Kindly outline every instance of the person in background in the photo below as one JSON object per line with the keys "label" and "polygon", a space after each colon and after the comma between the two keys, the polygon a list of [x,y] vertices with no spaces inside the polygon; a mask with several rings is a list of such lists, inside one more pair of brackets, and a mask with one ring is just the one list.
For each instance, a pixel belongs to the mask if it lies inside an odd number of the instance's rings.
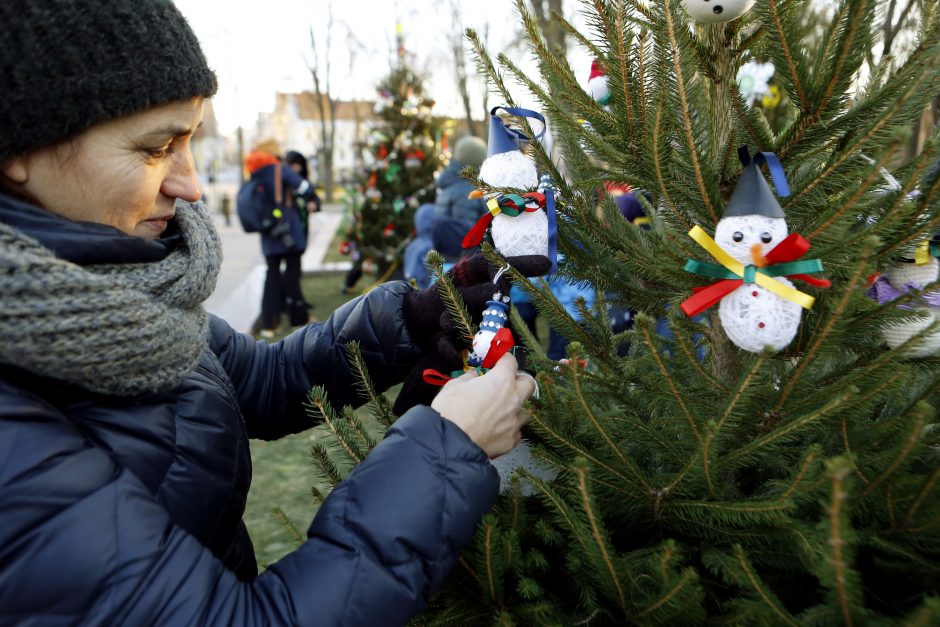
{"label": "person in background", "polygon": [[[299,326],[305,324],[309,321],[308,311],[313,308],[312,304],[306,301],[299,286],[299,273],[297,290],[285,286],[285,305],[288,312],[291,326]],[[292,193],[289,200],[299,209],[305,239],[309,240],[310,214],[319,212],[322,208],[320,199],[315,191],[315,187],[311,181],[312,193],[307,195]],[[284,160],[285,164],[306,181],[310,181],[308,165],[308,161],[302,153],[293,150],[287,152]],[[300,293],[300,301],[296,304],[289,300],[289,293]]]}
{"label": "person in background", "polygon": [[[272,229],[262,232],[260,236],[262,250],[267,264],[267,271],[262,295],[260,336],[269,339],[274,337],[280,325],[285,304],[291,326],[300,326],[309,322],[309,314],[300,288],[301,270],[301,258],[307,247],[307,231],[295,195],[310,203],[315,202],[316,196],[313,186],[292,168],[283,166],[280,159],[280,147],[274,140],[264,140],[255,145],[244,162],[252,180],[260,181],[269,190],[281,189],[281,198],[275,198],[279,222]],[[280,176],[280,186],[275,184],[275,178]]]}
{"label": "person in background", "polygon": [[419,206],[414,215],[415,231],[415,237],[405,246],[403,268],[405,280],[414,280],[417,287],[424,289],[431,284],[431,275],[424,263],[426,255],[433,247],[432,232],[434,224],[436,208],[434,204],[429,203]]}
{"label": "person in background", "polygon": [[452,160],[440,173],[437,183],[438,188],[435,203],[437,218],[456,220],[468,223],[468,230],[486,211],[485,202],[480,198],[471,199],[467,197],[476,187],[460,174],[468,165],[476,173],[487,155],[487,147],[485,141],[473,136],[465,136],[456,142]]}
{"label": "person in background", "polygon": [[456,142],[453,158],[438,176],[436,202],[423,205],[416,210],[414,219],[416,236],[405,249],[404,271],[406,280],[414,279],[419,287],[427,287],[431,282],[431,275],[424,264],[425,256],[433,248],[445,256],[447,270],[461,256],[460,243],[466,233],[486,210],[484,200],[477,198],[467,198],[474,187],[461,173],[468,165],[478,171],[487,154],[486,143],[476,137],[466,136]]}
{"label": "person in background", "polygon": [[[252,543],[242,519],[251,480],[250,437],[272,440],[316,426],[304,408],[312,386],[323,386],[334,407],[364,403],[345,344],[359,342],[365,366],[379,393],[406,378],[440,338],[446,309],[437,291],[417,291],[401,281],[388,283],[342,306],[325,322],[306,325],[275,344],[255,340],[205,312],[201,303],[214,291],[222,246],[196,179],[190,142],[218,85],[192,30],[170,0],[5,0],[0,3],[0,339],[0,623],[38,625],[403,625],[429,602],[498,495],[499,478],[489,459],[508,452],[521,440],[522,403],[535,389],[534,380],[518,373],[515,359],[507,354],[486,375],[466,374],[444,386],[429,405],[416,405],[402,414],[379,444],[322,503],[301,546],[259,574]],[[481,309],[496,287],[485,260],[476,256],[478,273],[455,269],[453,282],[472,310]]]}

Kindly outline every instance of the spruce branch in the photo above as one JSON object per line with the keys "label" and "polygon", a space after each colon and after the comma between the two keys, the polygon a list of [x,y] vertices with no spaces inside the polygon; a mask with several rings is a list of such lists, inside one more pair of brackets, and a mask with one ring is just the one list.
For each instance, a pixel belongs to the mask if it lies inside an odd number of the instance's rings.
{"label": "spruce branch", "polygon": [[443,270],[444,258],[438,253],[432,250],[427,255],[426,262],[429,269],[434,274],[441,298],[459,331],[464,337],[472,338],[475,334],[472,318],[463,300],[450,277]]}
{"label": "spruce branch", "polygon": [[778,49],[785,59],[786,71],[789,81],[796,93],[800,108],[805,111],[809,109],[810,105],[804,86],[797,68],[795,54],[792,50],[781,17],[778,0],[767,0],[766,7],[771,21],[770,28],[774,36],[774,42],[777,46],[771,46]]}
{"label": "spruce branch", "polygon": [[344,419],[353,433],[357,436],[358,440],[365,449],[366,455],[374,449],[376,445],[376,441],[368,431],[353,408],[347,406],[343,408],[342,414]]}
{"label": "spruce branch", "polygon": [[844,416],[841,420],[841,432],[845,454],[854,471],[865,484],[870,484],[870,482],[858,465],[852,453],[852,448],[850,444],[849,437],[847,420]]}
{"label": "spruce branch", "polygon": [[674,22],[675,14],[672,4],[672,0],[663,0],[663,14],[670,55],[679,97],[681,121],[683,125],[685,142],[700,198],[714,224],[718,222],[718,215],[706,186],[703,168],[699,160],[692,119],[694,114],[690,106],[688,95],[686,91],[686,78],[681,58],[680,48],[677,37],[677,29]]}
{"label": "spruce branch", "polygon": [[669,184],[666,180],[665,170],[667,158],[662,152],[660,141],[665,135],[662,126],[666,100],[664,92],[658,99],[655,107],[654,124],[651,130],[652,140],[652,159],[659,190],[666,204],[686,231],[693,229],[693,223],[678,206],[669,193]]}
{"label": "spruce branch", "polygon": [[618,0],[617,5],[617,31],[616,36],[617,46],[615,53],[621,76],[621,87],[624,95],[629,135],[629,146],[636,146],[636,122],[634,118],[635,112],[633,100],[633,93],[630,84],[629,45],[625,41],[626,32],[623,27],[624,19],[624,0]]}
{"label": "spruce branch", "polygon": [[881,180],[881,170],[893,160],[897,151],[907,139],[898,138],[882,154],[880,160],[873,165],[862,183],[853,189],[853,193],[835,211],[831,211],[829,217],[821,224],[816,227],[807,237],[811,241],[819,237],[831,227],[847,212],[855,209],[860,199],[869,192],[875,182]]}
{"label": "spruce branch", "polygon": [[629,613],[623,586],[612,558],[609,543],[599,524],[595,506],[587,485],[587,468],[580,466],[574,469],[577,476],[577,486],[581,499],[582,508],[589,525],[594,543],[601,556],[602,561],[607,571],[611,583],[616,591],[619,604],[624,616],[628,617]]}
{"label": "spruce branch", "polygon": [[333,489],[344,479],[336,465],[330,457],[326,448],[321,443],[315,443],[310,450],[311,457],[321,472],[329,482]]}
{"label": "spruce branch", "polygon": [[495,520],[490,517],[486,517],[482,523],[483,535],[483,552],[484,552],[489,598],[494,600],[499,598],[495,581],[496,579],[494,573],[492,557],[494,552],[492,538],[495,526]]}
{"label": "spruce branch", "polygon": [[910,431],[904,440],[897,457],[878,477],[873,480],[861,494],[859,498],[864,498],[882,483],[890,478],[905,462],[914,448],[921,440],[923,427],[929,417],[933,416],[933,409],[926,401],[920,401],[915,407]]}
{"label": "spruce branch", "polygon": [[855,608],[859,607],[857,588],[857,575],[851,568],[851,553],[848,547],[851,540],[849,533],[851,528],[848,512],[844,511],[849,498],[846,482],[850,471],[850,466],[845,458],[836,458],[827,462],[827,468],[831,485],[830,498],[826,508],[828,520],[828,540],[825,546],[828,550],[829,562],[833,570],[832,576],[824,578],[823,582],[833,590],[844,624],[850,626],[854,624]]}
{"label": "spruce branch", "polygon": [[580,382],[581,370],[574,358],[570,364],[570,376],[573,387],[573,391],[579,402],[588,420],[612,452],[630,472],[644,489],[651,490],[651,485],[649,480],[638,466],[631,460],[627,458],[613,440],[610,435],[591,409],[590,404],[582,391]]}
{"label": "spruce branch", "polygon": [[921,487],[917,493],[911,506],[906,514],[907,524],[911,525],[914,518],[927,497],[940,478],[940,467],[939,465]]}
{"label": "spruce branch", "polygon": [[782,499],[789,499],[800,485],[807,474],[820,455],[820,450],[818,446],[813,446],[806,454],[800,466],[795,473],[789,485],[782,495]]}
{"label": "spruce branch", "polygon": [[284,511],[279,507],[274,507],[271,511],[274,518],[284,527],[291,537],[297,547],[301,545],[307,540],[299,531]]}
{"label": "spruce branch", "polygon": [[711,451],[711,446],[731,414],[735,411],[738,404],[747,392],[751,382],[765,362],[767,357],[766,353],[762,353],[754,361],[752,368],[740,381],[738,386],[729,399],[719,420],[706,430],[706,434],[702,442],[702,458],[704,475],[710,495],[714,498],[719,498],[712,480],[711,466],[709,462]]}
{"label": "spruce branch", "polygon": [[812,343],[788,379],[786,384],[781,391],[777,402],[772,411],[776,413],[780,412],[789,397],[800,381],[805,371],[814,360],[824,344],[828,339],[834,327],[844,314],[849,302],[865,279],[867,275],[865,271],[869,263],[868,259],[872,249],[876,248],[878,243],[876,239],[869,238],[850,276],[839,300],[825,321],[820,321],[822,328],[814,331]]}
{"label": "spruce branch", "polygon": [[345,421],[340,419],[330,405],[325,402],[325,394],[317,394],[311,393],[310,400],[317,414],[321,416],[322,420],[332,435],[332,439],[354,464],[360,464],[365,456],[358,446],[352,439]]}
{"label": "spruce branch", "polygon": [[545,350],[532,333],[525,322],[521,317],[516,307],[511,307],[509,315],[513,330],[521,337],[523,343],[530,353],[534,354],[539,360],[548,360]]}
{"label": "spruce branch", "polygon": [[644,618],[655,612],[662,607],[668,604],[687,590],[693,584],[698,583],[699,579],[697,574],[693,568],[685,568],[680,577],[673,587],[668,590],[651,604],[638,613],[629,617],[630,622],[637,624],[642,624]]}
{"label": "spruce branch", "polygon": [[[357,389],[360,395],[367,399],[367,403],[371,414],[377,421],[386,428],[390,428],[396,419],[388,400],[385,396],[377,392],[370,376],[361,352],[360,344],[356,341],[351,341],[345,344],[347,356],[352,365]],[[367,443],[371,440],[365,439],[369,449],[375,446],[374,441],[371,445]]]}
{"label": "spruce branch", "polygon": [[310,490],[312,499],[314,504],[319,506],[323,504],[326,499],[326,495],[325,495],[315,486],[311,486]]}
{"label": "spruce branch", "polygon": [[652,320],[643,315],[638,315],[635,321],[635,327],[640,338],[654,360],[664,381],[667,385],[673,397],[683,413],[696,441],[701,445],[702,437],[697,424],[697,420],[688,406],[666,366],[664,358],[658,349],[653,338],[652,328]]}
{"label": "spruce branch", "polygon": [[608,464],[585,448],[579,446],[574,439],[563,434],[554,429],[538,414],[533,414],[530,424],[539,430],[539,432],[553,440],[556,447],[569,449],[577,455],[587,460],[596,467],[604,470],[612,476],[620,480],[623,484],[631,487],[636,491],[632,493],[620,486],[611,486],[626,495],[634,496],[638,492],[645,491],[645,486],[637,482],[635,478],[627,475]]}
{"label": "spruce branch", "polygon": [[792,437],[806,426],[810,425],[823,418],[832,417],[837,410],[858,395],[859,389],[850,387],[822,407],[814,411],[783,424],[765,435],[757,438],[725,456],[721,461],[722,466],[731,466],[738,465],[744,461],[750,459],[758,450],[782,440]]}

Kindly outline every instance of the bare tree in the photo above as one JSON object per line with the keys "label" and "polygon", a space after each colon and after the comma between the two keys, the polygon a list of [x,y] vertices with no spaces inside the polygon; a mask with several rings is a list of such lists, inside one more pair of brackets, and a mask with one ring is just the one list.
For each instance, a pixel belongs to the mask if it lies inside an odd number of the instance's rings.
{"label": "bare tree", "polygon": [[562,56],[566,55],[567,49],[566,45],[565,32],[557,22],[551,19],[552,12],[563,16],[562,10],[563,0],[530,0],[532,11],[549,48]]}
{"label": "bare tree", "polygon": [[331,74],[330,59],[333,25],[332,3],[328,3],[326,30],[325,51],[322,74],[317,42],[313,27],[309,29],[310,41],[313,55],[308,67],[312,77],[314,88],[314,98],[319,113],[320,131],[320,145],[318,153],[319,177],[324,190],[325,202],[332,202],[334,197],[334,144],[336,124],[336,101],[331,92]]}
{"label": "bare tree", "polygon": [[450,11],[452,16],[451,29],[449,36],[450,43],[455,69],[454,77],[464,110],[467,126],[471,133],[480,134],[472,115],[473,109],[470,99],[463,30],[462,17],[459,0],[449,0]]}
{"label": "bare tree", "polygon": [[[354,124],[353,138],[355,143],[353,151],[354,169],[358,170],[362,163],[362,154],[359,148],[360,135],[363,122],[361,108],[354,94],[350,99]],[[356,63],[359,53],[365,53],[368,57],[369,51],[363,42],[356,35],[354,30],[348,24],[344,24],[347,30],[347,37],[349,44],[349,76],[354,76]]]}

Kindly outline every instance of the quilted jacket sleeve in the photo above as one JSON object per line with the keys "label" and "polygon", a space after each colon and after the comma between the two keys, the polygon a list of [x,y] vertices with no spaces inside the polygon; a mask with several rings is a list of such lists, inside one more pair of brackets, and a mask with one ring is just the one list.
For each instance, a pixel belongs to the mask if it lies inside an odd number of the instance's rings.
{"label": "quilted jacket sleeve", "polygon": [[337,408],[347,405],[359,406],[366,401],[357,392],[352,369],[347,359],[345,344],[357,340],[372,380],[380,392],[402,381],[421,355],[406,328],[402,312],[404,297],[413,289],[404,282],[392,282],[383,285],[337,309],[326,322],[307,325],[275,345],[236,332],[225,322],[215,317],[211,318],[211,346],[234,385],[251,438],[274,439],[309,428],[313,425],[304,413],[303,405],[311,386],[325,385],[331,403]]}
{"label": "quilted jacket sleeve", "polygon": [[250,583],[240,582],[206,548],[174,524],[140,481],[104,450],[93,445],[62,413],[33,398],[0,391],[0,624],[35,625],[345,625],[399,625],[422,608],[448,571],[496,495],[498,478],[485,456],[460,430],[427,407],[416,408],[403,417],[385,439],[322,506],[309,531],[306,543]]}

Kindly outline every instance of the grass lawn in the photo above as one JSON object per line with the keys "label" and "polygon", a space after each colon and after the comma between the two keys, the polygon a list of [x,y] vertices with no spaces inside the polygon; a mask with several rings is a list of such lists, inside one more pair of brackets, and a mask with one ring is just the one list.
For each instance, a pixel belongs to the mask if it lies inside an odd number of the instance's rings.
{"label": "grass lawn", "polygon": [[[325,434],[325,426],[317,428],[272,442],[253,440],[251,444],[253,479],[244,518],[255,547],[257,558],[262,568],[273,563],[294,549],[297,544],[290,530],[272,513],[275,508],[281,509],[302,537],[306,537],[306,530],[316,510],[310,488],[315,485],[324,492],[327,484],[317,482],[309,451],[315,440]],[[302,287],[305,298],[316,306],[311,315],[313,319],[324,320],[337,308],[355,296],[340,294],[344,273],[323,273],[303,276]],[[278,338],[285,336],[293,330],[285,322],[278,332]],[[398,385],[387,392],[388,397],[393,400],[399,390]],[[368,425],[372,421],[365,409],[359,412]]]}

